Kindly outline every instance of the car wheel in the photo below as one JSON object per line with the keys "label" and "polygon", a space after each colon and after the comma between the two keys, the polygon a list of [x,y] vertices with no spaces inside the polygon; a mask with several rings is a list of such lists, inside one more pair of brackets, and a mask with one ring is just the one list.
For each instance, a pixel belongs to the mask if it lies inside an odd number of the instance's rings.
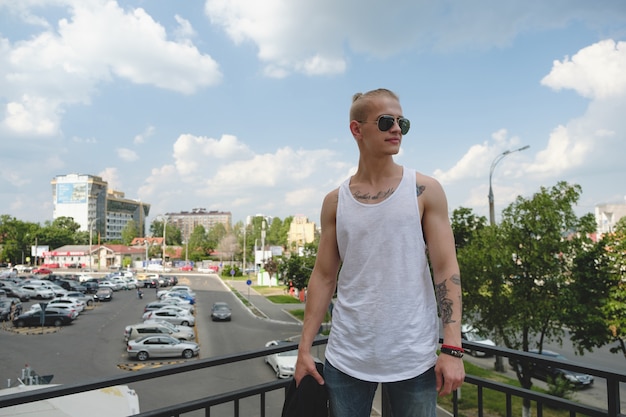
{"label": "car wheel", "polygon": [[189,322],[187,321],[183,321],[182,320],[181,325],[185,326],[189,326]]}
{"label": "car wheel", "polygon": [[19,320],[15,322],[15,326],[19,328],[23,327],[25,326],[25,322],[23,320]]}
{"label": "car wheel", "polygon": [[61,319],[55,319],[53,323],[54,326],[56,327],[60,327],[63,323]]}
{"label": "car wheel", "polygon": [[280,372],[278,367],[276,367],[275,372],[276,377],[279,378],[280,378]]}
{"label": "car wheel", "polygon": [[86,304],[88,306],[92,306],[93,304],[93,300],[88,300]]}
{"label": "car wheel", "polygon": [[183,351],[182,356],[182,357],[186,359],[190,359],[193,358],[194,354],[192,350],[188,349],[187,349]]}
{"label": "car wheel", "polygon": [[148,353],[144,351],[140,351],[137,355],[137,359],[140,361],[145,361],[149,358],[149,354]]}

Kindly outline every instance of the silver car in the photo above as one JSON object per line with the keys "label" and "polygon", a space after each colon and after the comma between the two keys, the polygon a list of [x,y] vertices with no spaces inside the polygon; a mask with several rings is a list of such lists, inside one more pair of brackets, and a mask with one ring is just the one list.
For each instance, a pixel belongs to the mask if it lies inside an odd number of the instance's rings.
{"label": "silver car", "polygon": [[149,312],[145,314],[143,320],[154,319],[160,319],[165,320],[173,324],[193,327],[195,324],[195,317],[188,313],[178,311],[166,310],[155,310]]}
{"label": "silver car", "polygon": [[190,359],[199,354],[199,345],[194,342],[181,341],[173,337],[165,335],[157,335],[155,336],[148,336],[133,340],[129,340],[127,344],[127,352],[130,359],[135,358],[141,361],[145,361],[151,358],[174,357],[181,357],[186,359]]}

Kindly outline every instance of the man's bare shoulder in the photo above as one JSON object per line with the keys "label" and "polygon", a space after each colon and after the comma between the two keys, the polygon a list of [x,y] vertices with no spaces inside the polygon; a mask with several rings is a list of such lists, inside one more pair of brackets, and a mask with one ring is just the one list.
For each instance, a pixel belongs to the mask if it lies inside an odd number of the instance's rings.
{"label": "man's bare shoulder", "polygon": [[440,183],[434,178],[423,174],[416,171],[416,193],[418,197],[422,196],[438,194],[442,192],[443,190]]}

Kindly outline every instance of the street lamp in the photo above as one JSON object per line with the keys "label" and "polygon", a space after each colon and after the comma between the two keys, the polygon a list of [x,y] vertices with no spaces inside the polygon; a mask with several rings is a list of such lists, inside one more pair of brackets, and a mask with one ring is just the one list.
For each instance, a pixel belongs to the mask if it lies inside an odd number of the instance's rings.
{"label": "street lamp", "polygon": [[92,270],[92,241],[93,229],[93,225],[98,219],[99,218],[95,218],[89,221],[89,267],[90,273]]}
{"label": "street lamp", "polygon": [[531,146],[527,145],[520,148],[512,150],[508,150],[503,152],[496,157],[493,161],[490,168],[489,179],[489,192],[488,197],[489,205],[490,225],[495,225],[495,219],[494,198],[492,186],[492,178],[493,172],[497,164],[505,157],[510,154],[528,149]]}

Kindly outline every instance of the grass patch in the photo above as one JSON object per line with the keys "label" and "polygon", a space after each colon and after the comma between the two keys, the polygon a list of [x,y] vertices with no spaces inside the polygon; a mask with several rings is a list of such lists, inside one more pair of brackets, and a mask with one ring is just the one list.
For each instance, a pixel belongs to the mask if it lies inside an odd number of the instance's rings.
{"label": "grass patch", "polygon": [[[506,394],[488,389],[483,389],[483,415],[486,417],[494,417],[507,415]],[[478,387],[471,384],[463,384],[460,390],[460,398],[458,404],[459,415],[465,417],[478,416]],[[466,374],[487,379],[516,387],[520,387],[518,380],[510,378],[498,372],[480,367],[468,362],[464,362]],[[570,413],[563,410],[557,410],[544,405],[543,412],[543,417],[568,417]],[[448,411],[452,412],[453,408],[452,401],[452,395],[442,397],[438,397],[438,404]],[[512,397],[512,407],[513,415],[521,415],[522,405],[522,399],[517,397]],[[531,402],[531,415],[536,411],[536,402]],[[546,391],[535,386],[531,390],[545,393]]]}
{"label": "grass patch", "polygon": [[288,295],[270,295],[266,297],[269,301],[270,301],[276,304],[301,304],[300,300],[292,296]]}

